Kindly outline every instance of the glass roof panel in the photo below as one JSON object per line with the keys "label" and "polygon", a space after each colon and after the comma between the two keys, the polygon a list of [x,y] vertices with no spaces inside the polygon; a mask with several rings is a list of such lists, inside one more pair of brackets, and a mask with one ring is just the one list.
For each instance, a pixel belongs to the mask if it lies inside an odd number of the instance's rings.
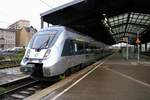
{"label": "glass roof panel", "polygon": [[142,19],[143,19],[144,16],[142,15],[137,18]]}
{"label": "glass roof panel", "polygon": [[133,18],[133,14],[130,14],[130,18]]}
{"label": "glass roof panel", "polygon": [[150,21],[146,21],[146,24],[150,24]]}
{"label": "glass roof panel", "polygon": [[122,22],[124,20],[118,20],[118,22]]}
{"label": "glass roof panel", "polygon": [[118,19],[122,19],[123,17],[124,16],[119,16]]}
{"label": "glass roof panel", "polygon": [[113,26],[115,24],[111,22],[112,23],[107,23],[111,26]]}
{"label": "glass roof panel", "polygon": [[114,24],[114,22],[109,22],[110,24]]}
{"label": "glass roof panel", "polygon": [[145,23],[147,21],[145,20],[141,20],[141,23]]}
{"label": "glass roof panel", "polygon": [[119,21],[115,21],[113,22],[117,24],[118,22]]}
{"label": "glass roof panel", "polygon": [[133,33],[137,33],[139,29],[137,28],[132,28],[130,31]]}
{"label": "glass roof panel", "polygon": [[133,18],[138,18],[138,15],[133,15],[132,19]]}
{"label": "glass roof panel", "polygon": [[127,20],[124,20],[123,23],[127,23]]}
{"label": "glass roof panel", "polygon": [[139,19],[137,19],[135,23],[139,23],[138,24],[142,21]]}
{"label": "glass roof panel", "polygon": [[118,37],[119,41],[121,37],[125,36],[124,32],[125,33],[140,33],[144,31],[148,26],[149,24],[150,26],[150,14],[146,14],[136,13],[130,12],[128,13],[127,13],[116,16],[109,18],[108,18],[107,22],[112,32],[111,34],[115,35],[116,34],[115,38],[116,37]]}
{"label": "glass roof panel", "polygon": [[115,16],[114,18],[114,22],[116,20],[118,20],[117,16]]}
{"label": "glass roof panel", "polygon": [[112,22],[113,20],[113,18],[109,18],[109,21]]}
{"label": "glass roof panel", "polygon": [[145,20],[149,19],[149,17],[147,16],[145,16],[144,19]]}
{"label": "glass roof panel", "polygon": [[131,18],[129,20],[129,24],[131,22],[132,24],[133,21],[137,21],[135,20],[137,19]]}
{"label": "glass roof panel", "polygon": [[124,18],[127,18],[128,17],[128,13],[125,13],[124,16]]}

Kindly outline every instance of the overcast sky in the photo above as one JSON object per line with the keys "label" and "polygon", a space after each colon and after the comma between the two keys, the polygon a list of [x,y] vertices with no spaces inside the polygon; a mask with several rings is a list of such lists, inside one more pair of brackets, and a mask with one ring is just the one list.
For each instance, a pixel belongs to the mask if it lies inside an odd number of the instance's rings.
{"label": "overcast sky", "polygon": [[39,30],[40,28],[40,14],[46,11],[68,2],[73,1],[71,0],[1,0],[0,3],[0,28],[7,28],[7,26],[21,19],[28,20],[30,21],[30,25],[31,25]]}

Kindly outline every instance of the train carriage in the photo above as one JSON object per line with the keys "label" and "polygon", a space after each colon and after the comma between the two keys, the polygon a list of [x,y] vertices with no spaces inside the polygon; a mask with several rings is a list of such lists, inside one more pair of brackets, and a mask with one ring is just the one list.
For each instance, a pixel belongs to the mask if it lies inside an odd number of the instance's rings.
{"label": "train carriage", "polygon": [[105,56],[105,49],[106,45],[104,43],[95,41],[95,40],[90,37],[84,35],[71,29],[67,28],[63,26],[51,26],[51,27],[44,29],[41,30],[34,35],[30,41],[25,53],[25,54],[21,62],[21,66],[20,70],[24,73],[40,79],[45,78],[49,78],[61,75],[61,74],[68,73],[69,70],[77,66],[82,67],[83,67],[88,64],[93,62],[100,58],[100,57]]}

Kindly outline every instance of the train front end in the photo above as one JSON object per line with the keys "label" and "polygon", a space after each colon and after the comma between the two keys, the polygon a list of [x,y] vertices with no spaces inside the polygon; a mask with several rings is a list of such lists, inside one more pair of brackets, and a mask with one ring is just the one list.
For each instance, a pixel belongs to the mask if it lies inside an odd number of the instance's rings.
{"label": "train front end", "polygon": [[57,53],[57,49],[59,49],[55,45],[60,34],[60,32],[58,30],[54,29],[45,29],[47,30],[42,30],[38,32],[34,35],[29,43],[28,47],[27,48],[24,56],[21,62],[21,66],[20,71],[24,73],[25,74],[31,75],[33,77],[38,78],[51,77],[52,75],[52,70],[50,66],[53,66],[57,61],[59,57],[59,53]]}

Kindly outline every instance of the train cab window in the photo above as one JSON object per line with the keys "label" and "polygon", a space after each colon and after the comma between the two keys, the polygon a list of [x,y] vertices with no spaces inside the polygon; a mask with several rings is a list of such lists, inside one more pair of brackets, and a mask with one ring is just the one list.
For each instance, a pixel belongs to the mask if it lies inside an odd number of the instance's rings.
{"label": "train cab window", "polygon": [[56,39],[57,38],[55,38],[57,34],[56,35],[57,31],[53,31],[55,30],[51,31],[53,30],[49,31],[45,31],[41,32],[43,31],[36,33],[38,34],[35,34],[30,43],[29,46],[34,49],[45,49],[51,47],[53,44],[54,41],[55,43]]}

